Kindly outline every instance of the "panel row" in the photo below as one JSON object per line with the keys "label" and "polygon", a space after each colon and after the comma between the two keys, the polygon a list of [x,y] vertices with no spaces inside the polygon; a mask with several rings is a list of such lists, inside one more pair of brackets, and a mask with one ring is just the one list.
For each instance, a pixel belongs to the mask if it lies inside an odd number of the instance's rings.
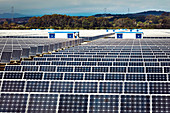
{"label": "panel row", "polygon": [[37,61],[142,61],[149,62],[149,61],[153,62],[153,61],[155,62],[168,61],[169,63],[170,59],[170,58],[151,58],[153,57],[149,58],[137,58],[139,57],[131,58],[112,58],[114,57],[110,58],[78,58],[72,57],[68,58],[52,57],[36,57],[32,60]]}
{"label": "panel row", "polygon": [[0,79],[18,79],[35,80],[100,80],[105,81],[103,80],[110,81],[170,81],[170,74],[157,74],[159,73],[151,74],[146,74],[130,73],[122,74],[124,73],[118,74],[120,73],[78,73],[66,73],[58,72],[60,73],[52,72],[17,72],[1,72],[0,75]]}
{"label": "panel row", "polygon": [[138,95],[96,95],[90,94],[88,95],[74,94],[28,94],[8,93],[1,93],[0,96],[0,112],[10,112],[31,113],[121,113],[169,113],[170,109],[170,96],[160,96]]}
{"label": "panel row", "polygon": [[131,62],[125,61],[124,62],[116,61],[118,62],[112,61],[113,62],[109,61],[92,61],[94,62],[90,61],[23,61],[22,60],[21,65],[61,65],[66,66],[64,65],[71,66],[170,66],[170,61],[168,62],[155,62],[151,61],[153,62],[149,61],[150,62],[136,61]]}
{"label": "panel row", "polygon": [[1,92],[40,92],[59,93],[110,93],[129,94],[170,94],[170,83],[168,82],[124,82],[116,81],[112,82],[106,81],[108,82],[101,82],[103,81],[98,82],[92,81],[94,82],[76,81],[48,81],[50,80],[42,81],[33,81],[27,80],[29,81],[19,80],[20,81],[14,80],[5,80],[1,81]]}
{"label": "panel row", "polygon": [[126,73],[126,72],[129,73],[169,73],[170,71],[170,66],[166,67],[108,67],[104,66],[96,67],[98,66],[92,67],[81,67],[69,66],[71,67],[65,66],[61,67],[60,65],[60,67],[56,66],[44,65],[46,66],[19,66],[13,65],[9,65],[5,67],[5,71],[32,71],[53,72],[102,72],[106,73],[109,72]]}

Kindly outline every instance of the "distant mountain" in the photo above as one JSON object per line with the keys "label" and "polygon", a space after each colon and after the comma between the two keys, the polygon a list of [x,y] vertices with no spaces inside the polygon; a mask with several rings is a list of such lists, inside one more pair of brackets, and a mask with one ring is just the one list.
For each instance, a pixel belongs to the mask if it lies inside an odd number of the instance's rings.
{"label": "distant mountain", "polygon": [[[0,14],[0,18],[11,18],[12,16],[12,14],[10,13],[2,13],[4,14]],[[14,18],[26,17],[27,16],[22,14],[16,13],[14,13],[13,15],[13,19]]]}
{"label": "distant mountain", "polygon": [[146,11],[137,13],[123,14],[97,14],[92,16],[99,17],[107,17],[111,16],[122,17],[136,17],[141,16],[154,15],[158,15],[158,16],[164,13],[170,13],[170,12],[162,11]]}

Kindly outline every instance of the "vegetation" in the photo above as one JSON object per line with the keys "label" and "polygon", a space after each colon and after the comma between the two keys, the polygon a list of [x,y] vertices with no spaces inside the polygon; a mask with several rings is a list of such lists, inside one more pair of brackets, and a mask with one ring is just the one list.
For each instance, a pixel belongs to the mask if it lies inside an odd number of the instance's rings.
{"label": "vegetation", "polygon": [[138,28],[147,29],[145,28],[154,29],[163,29],[170,28],[170,14],[168,13],[163,13],[163,14],[159,16],[153,15],[144,16],[140,16],[133,18],[126,17],[124,18],[117,18],[113,17],[114,19],[115,20],[108,18],[110,17],[96,17],[92,16],[86,17],[80,17],[61,15],[56,14],[50,15],[45,15],[41,17],[34,17],[30,18],[26,24],[20,24],[12,23],[8,23],[8,21],[3,22],[5,23],[0,24],[0,28],[3,29],[38,29],[36,28],[43,29],[51,28],[56,29],[103,29],[130,28]]}

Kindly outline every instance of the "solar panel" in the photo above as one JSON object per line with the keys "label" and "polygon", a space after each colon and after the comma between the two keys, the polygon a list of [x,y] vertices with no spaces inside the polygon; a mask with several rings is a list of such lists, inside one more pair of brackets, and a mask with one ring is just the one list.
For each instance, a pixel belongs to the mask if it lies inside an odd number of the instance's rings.
{"label": "solar panel", "polygon": [[57,94],[30,94],[29,103],[28,109],[27,112],[32,113],[38,112],[43,113],[41,112],[46,113],[55,113],[57,108],[57,104],[58,96]]}
{"label": "solar panel", "polygon": [[162,73],[162,67],[146,67],[146,73]]}
{"label": "solar panel", "polygon": [[145,96],[137,95],[139,96],[133,95],[122,95],[121,98],[121,104],[120,104],[121,106],[120,111],[121,109],[121,113],[150,113],[150,98],[149,96]]}
{"label": "solar panel", "polygon": [[150,89],[149,87],[150,94],[170,94],[170,89],[169,91],[170,87],[170,83],[162,82],[150,82],[149,85]]}
{"label": "solar panel", "polygon": [[27,81],[26,88],[26,92],[48,92],[49,82],[47,81]]}
{"label": "solar panel", "polygon": [[123,87],[123,83],[121,82],[100,82],[99,93],[122,93]]}
{"label": "solar panel", "polygon": [[25,81],[3,81],[1,92],[23,92],[24,90]]}
{"label": "solar panel", "polygon": [[128,67],[128,72],[131,73],[144,73],[144,67]]}
{"label": "solar panel", "polygon": [[148,83],[146,82],[125,82],[124,91],[126,93],[140,94],[148,94]]}
{"label": "solar panel", "polygon": [[117,95],[91,95],[90,98],[90,100],[89,113],[98,113],[96,112],[101,113],[118,113],[119,111],[119,96]]}
{"label": "solar panel", "polygon": [[91,67],[75,67],[75,72],[91,72]]}
{"label": "solar panel", "polygon": [[170,73],[170,67],[164,67],[164,73]]}
{"label": "solar panel", "polygon": [[66,65],[66,62],[61,61],[63,62],[59,61],[52,61],[52,64],[50,65]]}
{"label": "solar panel", "polygon": [[26,109],[27,99],[28,95],[26,94],[5,94],[1,93],[0,96],[0,112],[16,112],[25,113]]}
{"label": "solar panel", "polygon": [[22,71],[38,71],[39,66],[23,66]]}
{"label": "solar panel", "polygon": [[120,80],[118,81],[124,80],[124,76],[126,75],[122,74],[108,74],[107,72],[105,80]]}
{"label": "solar panel", "polygon": [[44,80],[62,80],[63,78],[63,73],[44,73]]}
{"label": "solar panel", "polygon": [[42,72],[25,72],[24,77],[24,79],[29,79],[32,80],[30,79],[35,80],[42,80],[43,74]]}
{"label": "solar panel", "polygon": [[40,66],[40,70],[39,71],[54,72],[56,71],[56,66]]}
{"label": "solar panel", "polygon": [[170,104],[170,96],[152,96],[152,113],[169,113],[170,110],[170,106],[169,108]]}
{"label": "solar panel", "polygon": [[37,64],[35,65],[50,65],[52,63],[50,62],[45,61],[47,62],[44,61],[39,62],[41,61],[39,61],[35,63]]}
{"label": "solar panel", "polygon": [[70,82],[56,81],[52,81],[51,83],[50,92],[54,92],[63,93],[72,93],[73,91],[73,83],[75,82]]}
{"label": "solar panel", "polygon": [[108,67],[92,67],[92,72],[108,72]]}
{"label": "solar panel", "polygon": [[23,73],[21,72],[15,72],[17,73],[11,72],[5,72],[4,79],[22,79]]}
{"label": "solar panel", "polygon": [[21,66],[5,66],[5,71],[21,71]]}
{"label": "solar panel", "polygon": [[98,85],[97,87],[98,83],[96,82],[75,82],[75,86],[74,93],[97,93],[97,89]]}
{"label": "solar panel", "polygon": [[147,80],[150,81],[167,81],[167,75],[165,74],[147,74]]}
{"label": "solar panel", "polygon": [[82,62],[82,66],[96,66],[96,62]]}
{"label": "solar panel", "polygon": [[73,72],[73,67],[57,67],[57,72]]}
{"label": "solar panel", "polygon": [[126,67],[110,67],[110,72],[119,72],[126,73]]}
{"label": "solar panel", "polygon": [[81,73],[65,73],[64,80],[83,80],[83,75],[85,74]]}
{"label": "solar panel", "polygon": [[104,80],[104,74],[98,73],[85,73],[85,80]]}
{"label": "solar panel", "polygon": [[64,94],[65,95],[60,95],[60,99],[59,108],[58,112],[61,113],[87,113],[88,97],[87,95],[70,95],[72,94],[68,95]]}
{"label": "solar panel", "polygon": [[146,75],[144,74],[126,74],[126,80],[129,81],[145,81],[146,79]]}

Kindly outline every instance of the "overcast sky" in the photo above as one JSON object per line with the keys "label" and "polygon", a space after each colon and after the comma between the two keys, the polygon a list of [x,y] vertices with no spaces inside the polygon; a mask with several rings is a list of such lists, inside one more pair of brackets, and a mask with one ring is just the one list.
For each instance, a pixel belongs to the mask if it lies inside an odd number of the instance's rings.
{"label": "overcast sky", "polygon": [[73,16],[78,15],[91,15],[99,13],[104,13],[105,11],[104,9],[106,8],[106,13],[113,13],[111,14],[120,13],[127,13],[129,7],[130,13],[145,11],[150,10],[159,10],[170,11],[170,0],[0,0],[0,13],[10,13],[11,11],[11,7],[14,6],[14,9],[15,13],[19,13],[27,15],[35,15],[54,14],[65,14]]}

